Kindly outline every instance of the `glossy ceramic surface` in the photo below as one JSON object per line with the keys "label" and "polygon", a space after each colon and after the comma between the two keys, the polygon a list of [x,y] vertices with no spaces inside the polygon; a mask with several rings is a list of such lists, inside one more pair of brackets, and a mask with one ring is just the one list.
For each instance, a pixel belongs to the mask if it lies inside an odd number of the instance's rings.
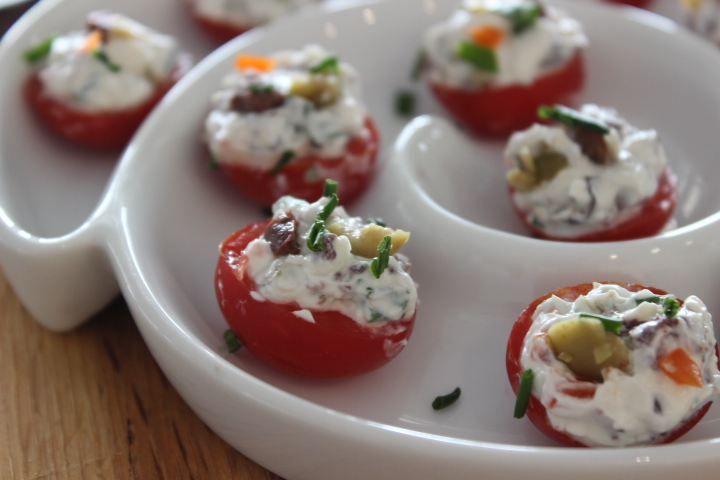
{"label": "glossy ceramic surface", "polygon": [[[0,110],[19,112],[17,118],[0,117],[0,261],[11,283],[38,321],[60,331],[77,326],[121,290],[156,360],[186,401],[213,430],[249,457],[289,480],[307,479],[528,478],[577,479],[681,478],[716,479],[720,464],[720,411],[716,406],[689,435],[671,446],[622,449],[573,450],[555,446],[526,421],[512,419],[513,396],[504,371],[505,346],[512,323],[526,304],[554,288],[594,280],[641,282],[684,296],[696,293],[715,312],[720,312],[720,242],[720,191],[716,155],[720,144],[708,126],[720,124],[720,55],[714,48],[662,18],[643,11],[567,0],[555,2],[583,21],[593,44],[587,53],[588,83],[581,100],[618,107],[634,123],[659,129],[681,184],[675,229],[657,237],[629,242],[588,245],[555,243],[528,238],[511,211],[505,194],[500,142],[471,139],[447,121],[424,87],[408,79],[425,26],[447,18],[453,7],[448,1],[410,0],[362,3],[332,2],[238,38],[206,58],[169,95],[146,122],[116,167],[111,155],[93,155],[58,142],[33,121],[17,93],[27,72],[19,53],[51,30],[72,29],[83,12],[100,5],[126,12],[162,30],[188,35],[183,9],[175,1],[45,0],[14,28],[0,47],[0,63],[14,66],[0,72]],[[225,325],[214,298],[213,276],[218,244],[233,231],[262,215],[204,163],[199,138],[208,100],[240,50],[261,54],[320,42],[356,67],[363,78],[365,99],[384,137],[382,168],[371,191],[349,210],[356,215],[379,216],[413,234],[405,250],[412,261],[421,301],[414,337],[400,356],[382,369],[359,378],[332,382],[302,380],[273,371],[244,352],[227,354],[222,337]],[[416,91],[422,116],[409,122],[393,113],[394,95],[402,88]],[[459,401],[446,411],[432,411],[431,400],[458,386],[464,391]],[[202,56],[203,38],[191,46]]]}

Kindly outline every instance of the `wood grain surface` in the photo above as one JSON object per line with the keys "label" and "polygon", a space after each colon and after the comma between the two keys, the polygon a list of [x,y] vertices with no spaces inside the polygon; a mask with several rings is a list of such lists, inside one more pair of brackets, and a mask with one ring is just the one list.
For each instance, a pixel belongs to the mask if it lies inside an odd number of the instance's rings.
{"label": "wood grain surface", "polygon": [[[49,332],[39,325],[23,307],[0,270],[0,480],[151,479],[165,480],[202,479],[276,480],[280,478],[264,469],[240,454],[209,430],[183,401],[160,370],[143,341],[123,300],[117,300],[85,325],[72,332],[61,334]],[[4,33],[29,6],[25,5],[0,11],[0,34]]]}
{"label": "wood grain surface", "polygon": [[212,479],[275,480],[279,478],[241,455],[207,428],[182,400],[156,364],[141,337],[123,300],[119,299],[82,327],[69,333],[52,333],[37,324],[24,308],[0,271],[0,479],[103,479],[114,480],[137,479]]}

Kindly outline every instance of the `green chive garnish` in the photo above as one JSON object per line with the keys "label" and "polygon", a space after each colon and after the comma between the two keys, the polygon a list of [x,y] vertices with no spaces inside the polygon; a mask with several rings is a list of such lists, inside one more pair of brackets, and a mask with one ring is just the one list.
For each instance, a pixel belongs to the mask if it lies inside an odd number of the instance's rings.
{"label": "green chive garnish", "polygon": [[555,105],[554,107],[546,106],[541,106],[538,111],[539,118],[553,120],[570,128],[581,128],[592,133],[604,135],[609,133],[610,129],[603,123],[595,119],[576,110],[560,105]]}
{"label": "green chive garnish", "polygon": [[478,69],[492,73],[498,72],[498,65],[496,55],[492,49],[467,41],[462,41],[457,45],[456,52],[458,57],[472,64]]}
{"label": "green chive garnish", "polygon": [[232,329],[229,329],[225,331],[223,336],[227,346],[229,353],[233,353],[240,349],[242,346]]}
{"label": "green chive garnish", "polygon": [[260,85],[254,84],[248,86],[248,91],[254,94],[262,94],[271,93],[274,91],[274,87],[272,84],[266,85]]}
{"label": "green chive garnish", "polygon": [[446,395],[436,397],[432,403],[432,408],[437,411],[448,407],[457,401],[461,394],[461,389],[458,387],[450,393]]}
{"label": "green chive garnish", "polygon": [[378,246],[378,257],[373,258],[371,265],[371,272],[375,278],[379,278],[388,266],[389,264],[389,257],[392,246],[392,239],[390,235],[386,235],[381,241]]}
{"label": "green chive garnish", "polygon": [[404,90],[396,94],[395,109],[397,114],[402,117],[409,117],[413,115],[415,110],[415,102],[416,98],[414,93],[410,91]]}
{"label": "green chive garnish", "polygon": [[425,65],[427,53],[424,49],[420,49],[418,53],[411,72],[410,78],[413,82],[419,80]]}
{"label": "green chive garnish", "polygon": [[338,182],[330,179],[327,179],[325,183],[323,194],[324,197],[331,197],[334,195],[338,196],[337,195],[338,189]]}
{"label": "green chive garnish", "polygon": [[387,224],[380,218],[369,218],[367,221],[368,224],[376,224],[382,227],[387,227]]}
{"label": "green chive garnish", "polygon": [[332,56],[327,58],[318,64],[308,69],[312,73],[318,73],[327,72],[336,74],[340,74],[339,63],[337,56]]}
{"label": "green chive garnish", "polygon": [[607,317],[604,316],[586,313],[580,313],[578,317],[585,318],[593,318],[601,321],[606,331],[619,335],[621,331],[623,324],[623,320],[619,318]]}
{"label": "green chive garnish", "polygon": [[220,169],[220,165],[212,151],[208,149],[208,161],[207,165],[208,169],[213,171],[218,170]]}
{"label": "green chive garnish", "polygon": [[270,177],[274,177],[294,158],[295,154],[294,151],[290,150],[286,150],[282,155],[278,161],[269,172]]}
{"label": "green chive garnish", "polygon": [[339,199],[337,195],[338,182],[328,179],[326,181],[323,196],[331,198],[323,209],[317,214],[314,222],[308,234],[306,243],[309,249],[314,252],[318,252],[324,250],[324,239],[326,222],[336,207],[339,203]]}
{"label": "green chive garnish", "polygon": [[512,34],[517,35],[532,27],[541,13],[541,8],[539,4],[535,3],[529,3],[510,8],[502,8],[495,11],[497,13],[509,19],[512,24]]}
{"label": "green chive garnish", "polygon": [[635,304],[639,305],[640,303],[647,302],[657,304],[662,306],[665,314],[667,318],[674,318],[677,314],[679,310],[680,306],[680,302],[676,299],[670,297],[662,296],[664,297],[656,296],[643,299],[637,299]]}
{"label": "green chive garnish", "polygon": [[532,370],[528,369],[523,372],[522,375],[517,397],[514,412],[514,418],[521,418],[525,415],[529,402],[532,390],[534,375]]}
{"label": "green chive garnish", "polygon": [[96,58],[102,62],[107,68],[113,72],[118,72],[122,69],[119,65],[111,61],[104,50],[98,49],[91,54]]}
{"label": "green chive garnish", "polygon": [[23,56],[26,61],[31,64],[34,64],[48,56],[51,50],[52,44],[56,36],[52,35],[44,40],[40,43],[24,52]]}

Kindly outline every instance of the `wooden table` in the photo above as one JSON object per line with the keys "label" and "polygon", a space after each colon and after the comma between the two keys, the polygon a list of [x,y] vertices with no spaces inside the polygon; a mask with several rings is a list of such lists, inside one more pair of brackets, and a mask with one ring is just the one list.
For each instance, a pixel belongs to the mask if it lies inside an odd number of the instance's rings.
{"label": "wooden table", "polygon": [[[50,332],[39,326],[23,307],[0,270],[0,479],[59,479],[156,480],[209,479],[275,480],[280,479],[240,454],[209,430],[183,401],[160,370],[143,341],[123,300],[117,300],[85,325],[70,333],[59,334]],[[28,7],[17,7],[0,11],[0,32],[4,32]]]}

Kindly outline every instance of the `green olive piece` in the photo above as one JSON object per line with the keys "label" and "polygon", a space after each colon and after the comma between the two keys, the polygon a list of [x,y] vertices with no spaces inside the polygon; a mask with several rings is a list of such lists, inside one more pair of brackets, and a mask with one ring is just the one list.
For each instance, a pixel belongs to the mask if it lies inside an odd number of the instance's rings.
{"label": "green olive piece", "polygon": [[518,167],[508,172],[506,176],[507,181],[516,188],[519,192],[526,192],[531,190],[546,181],[550,181],[563,169],[567,167],[569,163],[566,157],[560,153],[552,150],[544,141],[541,146],[541,150],[539,154],[533,156],[527,146],[522,147],[518,154]]}
{"label": "green olive piece", "polygon": [[313,103],[318,108],[322,108],[331,105],[336,102],[339,96],[339,85],[337,75],[332,75],[321,73],[306,73],[295,76],[288,94],[299,96],[305,98]]}
{"label": "green olive piece", "polygon": [[618,368],[623,370],[627,368],[629,361],[629,351],[620,337],[613,333],[606,331],[601,321],[594,318],[577,317],[563,320],[554,324],[548,329],[547,336],[549,344],[558,359],[565,363],[573,373],[582,378],[599,382],[603,381],[603,370],[607,368]]}

